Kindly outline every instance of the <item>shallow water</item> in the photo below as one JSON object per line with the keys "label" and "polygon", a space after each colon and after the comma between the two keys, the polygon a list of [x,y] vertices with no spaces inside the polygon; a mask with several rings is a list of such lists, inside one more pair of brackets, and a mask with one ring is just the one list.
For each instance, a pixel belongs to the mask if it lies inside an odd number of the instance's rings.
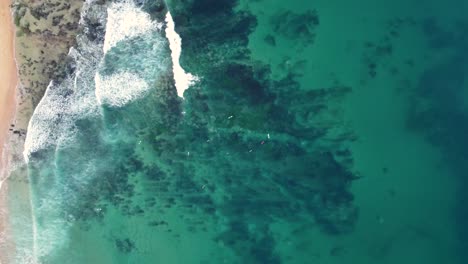
{"label": "shallow water", "polygon": [[[34,245],[29,254],[40,263],[415,263],[466,263],[466,195],[463,191],[466,181],[467,87],[464,79],[468,65],[464,48],[468,41],[467,3],[454,0],[443,3],[424,1],[360,1],[352,4],[335,1],[277,1],[171,0],[165,5],[158,1],[121,1],[117,3],[88,2],[84,7],[82,23],[84,30],[70,56],[63,78],[52,83],[35,112],[29,128],[26,149],[33,201]],[[171,12],[177,32],[182,39],[181,68],[197,78],[181,97],[174,76],[174,49],[166,38],[165,22],[167,10]],[[129,27],[115,27],[114,19]],[[140,21],[138,28],[125,20]]]}

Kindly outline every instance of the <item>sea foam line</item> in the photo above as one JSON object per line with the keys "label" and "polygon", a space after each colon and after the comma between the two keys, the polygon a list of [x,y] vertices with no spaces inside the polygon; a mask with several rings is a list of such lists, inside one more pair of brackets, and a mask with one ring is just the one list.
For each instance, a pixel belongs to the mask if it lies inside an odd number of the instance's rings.
{"label": "sea foam line", "polygon": [[44,144],[44,140],[36,135],[36,134],[40,134],[36,130],[41,128],[36,128],[35,119],[38,114],[39,110],[45,107],[46,102],[45,102],[49,92],[50,88],[53,84],[53,81],[51,81],[48,86],[43,96],[34,110],[32,115],[28,123],[27,132],[24,144],[23,156],[26,164],[30,163],[29,162],[29,157],[33,152],[38,150]]}
{"label": "sea foam line", "polygon": [[181,66],[179,60],[181,55],[182,49],[182,39],[175,30],[175,24],[172,17],[171,13],[168,11],[166,15],[166,28],[165,30],[166,36],[169,42],[169,46],[171,51],[171,55],[173,66],[173,73],[178,96],[183,98],[183,94],[189,87],[191,85],[199,79],[198,77],[186,72]]}

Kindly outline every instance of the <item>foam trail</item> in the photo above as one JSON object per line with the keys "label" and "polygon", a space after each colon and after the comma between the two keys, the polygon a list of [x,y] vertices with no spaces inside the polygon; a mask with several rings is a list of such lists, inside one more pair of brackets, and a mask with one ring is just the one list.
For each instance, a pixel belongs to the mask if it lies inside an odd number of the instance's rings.
{"label": "foam trail", "polygon": [[175,24],[171,15],[170,12],[167,12],[165,22],[166,20],[167,25],[165,30],[167,38],[169,42],[169,46],[171,50],[171,54],[173,66],[173,73],[176,87],[177,91],[179,97],[183,98],[183,94],[186,89],[196,81],[199,79],[190,73],[186,73],[179,63],[179,59],[181,55],[182,47],[181,48],[182,42],[181,38],[175,30]]}
{"label": "foam trail", "polygon": [[28,124],[27,130],[28,132],[25,139],[23,155],[25,162],[29,164],[29,158],[30,154],[36,151],[42,147],[47,143],[47,138],[45,134],[40,132],[40,127],[36,125],[35,119],[38,114],[37,113],[41,109],[48,109],[48,107],[45,107],[46,102],[45,101],[49,93],[49,89],[54,84],[51,81],[49,85],[46,89],[46,92],[36,107],[30,120]]}
{"label": "foam trail", "polygon": [[108,9],[108,13],[105,37],[103,49],[104,53],[105,53],[113,47],[120,41],[129,38],[144,34],[153,29],[161,29],[161,23],[153,22],[148,13],[144,12],[133,4],[133,1],[126,1],[122,3],[113,3]]}

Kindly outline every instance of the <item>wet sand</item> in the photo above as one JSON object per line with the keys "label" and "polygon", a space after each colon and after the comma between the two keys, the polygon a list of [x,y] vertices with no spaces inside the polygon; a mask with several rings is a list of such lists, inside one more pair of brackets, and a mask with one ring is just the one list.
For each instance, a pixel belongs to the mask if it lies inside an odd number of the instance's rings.
{"label": "wet sand", "polygon": [[[7,151],[6,144],[8,140],[10,126],[14,117],[16,100],[16,89],[18,82],[17,69],[15,61],[14,36],[15,29],[13,25],[9,1],[0,1],[0,79],[2,80],[0,83],[0,243],[2,243],[2,249],[9,249],[11,245],[5,244],[7,219],[7,188],[5,179],[8,175],[7,167],[9,160],[9,155]],[[0,255],[0,263],[5,263],[5,259],[9,252],[2,252]]]}
{"label": "wet sand", "polygon": [[0,156],[1,163],[0,168],[5,169],[6,156],[3,147],[6,141],[11,123],[14,116],[15,108],[15,98],[16,92],[15,92],[18,81],[17,70],[14,55],[15,57],[14,44],[14,28],[12,21],[10,9],[8,1],[2,1],[0,4],[0,60],[0,76],[1,80],[0,87],[0,145],[1,149]]}

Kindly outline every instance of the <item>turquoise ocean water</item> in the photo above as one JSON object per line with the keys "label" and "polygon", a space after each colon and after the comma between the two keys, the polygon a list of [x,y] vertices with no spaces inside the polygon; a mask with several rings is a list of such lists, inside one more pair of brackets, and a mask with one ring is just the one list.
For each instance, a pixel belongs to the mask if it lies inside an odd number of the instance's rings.
{"label": "turquoise ocean water", "polygon": [[[400,263],[468,263],[467,193],[468,121],[468,89],[465,77],[468,72],[468,2],[459,0],[439,1],[370,1],[238,0],[86,1],[82,12],[81,31],[76,46],[70,50],[67,67],[61,79],[53,81],[35,112],[29,127],[25,150],[32,197],[32,246],[19,251],[14,263],[91,263],[258,263],[273,264]],[[182,40],[180,64],[185,72],[195,76],[182,97],[171,38],[168,32],[168,10],[175,23],[175,30]]]}

